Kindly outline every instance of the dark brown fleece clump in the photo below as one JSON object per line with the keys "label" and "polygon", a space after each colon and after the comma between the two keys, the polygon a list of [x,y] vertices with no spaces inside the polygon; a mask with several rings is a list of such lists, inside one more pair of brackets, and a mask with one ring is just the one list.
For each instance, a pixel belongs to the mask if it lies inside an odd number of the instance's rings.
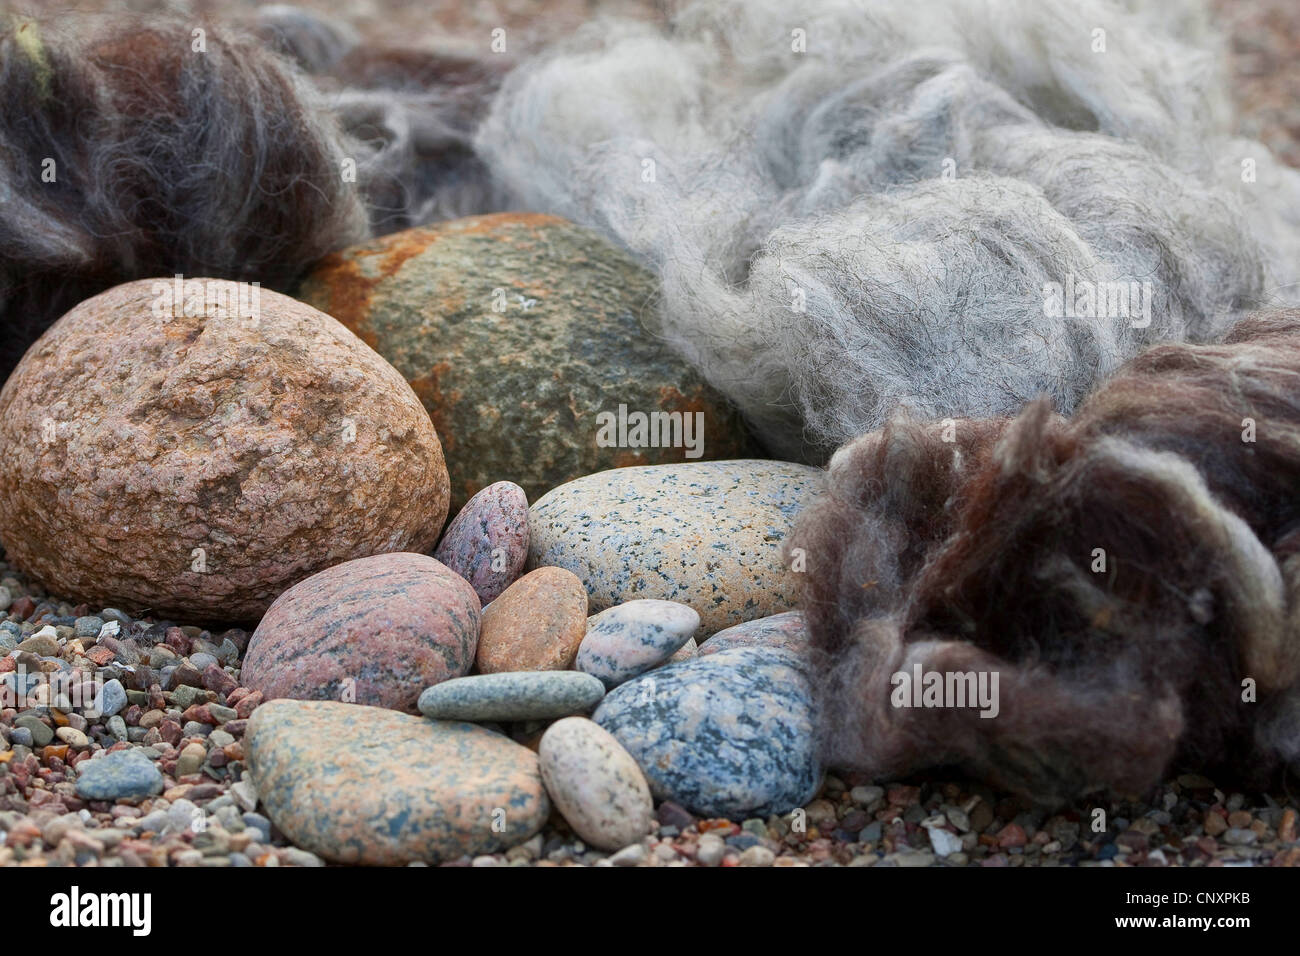
{"label": "dark brown fleece clump", "polygon": [[93,17],[70,15],[40,20],[0,16],[0,304],[0,380],[4,379],[35,336],[63,312],[94,293],[130,279],[179,273],[255,281],[283,289],[310,263],[365,233],[365,210],[358,187],[344,177],[345,141],[331,116],[313,104],[313,94],[266,44],[208,23],[131,16]]}
{"label": "dark brown fleece clump", "polygon": [[[830,764],[890,775],[947,764],[1043,801],[1053,802],[1101,789],[1137,793],[1175,765],[1228,773],[1247,783],[1265,783],[1300,755],[1300,312],[1260,315],[1240,322],[1222,345],[1161,345],[1143,353],[1092,395],[1068,422],[1039,401],[1013,419],[927,423],[898,420],[843,447],[831,462],[828,493],[803,514],[791,545],[807,552],[805,608],[811,631],[825,753]],[[920,662],[924,671],[999,673],[1000,713],[985,719],[973,708],[904,708],[891,705],[891,676]]]}

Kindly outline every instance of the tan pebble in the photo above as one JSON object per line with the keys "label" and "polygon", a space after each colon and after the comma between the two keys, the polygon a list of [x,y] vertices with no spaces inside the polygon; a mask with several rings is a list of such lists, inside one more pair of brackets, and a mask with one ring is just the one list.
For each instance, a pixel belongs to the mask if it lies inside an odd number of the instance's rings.
{"label": "tan pebble", "polygon": [[570,669],[586,631],[587,592],[576,575],[562,568],[544,567],[536,569],[515,582],[499,597],[483,609],[476,661],[479,673]]}

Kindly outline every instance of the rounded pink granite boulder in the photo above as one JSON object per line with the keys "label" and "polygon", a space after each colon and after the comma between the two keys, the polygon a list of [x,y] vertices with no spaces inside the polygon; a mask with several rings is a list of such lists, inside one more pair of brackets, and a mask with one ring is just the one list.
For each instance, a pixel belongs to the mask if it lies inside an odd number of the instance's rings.
{"label": "rounded pink granite boulder", "polygon": [[270,699],[330,700],[376,706],[414,713],[419,695],[427,686],[467,674],[475,660],[480,622],[479,598],[467,582],[435,559],[416,553],[393,553],[349,561],[316,574],[289,589],[274,602],[249,640],[240,682]]}
{"label": "rounded pink granite boulder", "polygon": [[195,621],[256,621],[283,590],[316,572],[351,559],[384,552],[431,550],[449,507],[449,480],[438,436],[427,413],[402,375],[343,325],[316,309],[273,291],[220,280],[184,279],[144,280],[119,285],[72,308],[30,348],[0,393],[0,515],[0,538],[10,560],[53,592],[76,601]]}

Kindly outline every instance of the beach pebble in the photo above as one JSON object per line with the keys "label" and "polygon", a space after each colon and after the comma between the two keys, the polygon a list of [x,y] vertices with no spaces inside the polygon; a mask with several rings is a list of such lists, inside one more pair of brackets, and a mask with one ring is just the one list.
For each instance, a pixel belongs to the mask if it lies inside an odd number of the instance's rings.
{"label": "beach pebble", "polygon": [[700,645],[698,654],[705,656],[724,650],[740,647],[770,647],[786,649],[801,654],[807,646],[806,627],[802,613],[795,610],[745,622],[718,632]]}
{"label": "beach pebble", "polygon": [[93,710],[106,718],[118,714],[127,704],[128,699],[125,689],[120,681],[115,678],[104,683],[95,698],[93,704]]}
{"label": "beach pebble", "polygon": [[736,460],[620,468],[580,478],[545,493],[530,509],[530,564],[566,567],[585,583],[593,613],[636,598],[672,600],[693,607],[701,617],[701,634],[706,636],[739,623],[793,609],[800,575],[787,564],[781,552],[797,512],[824,485],[823,471],[809,466],[767,460]]}
{"label": "beach pebble", "polygon": [[[742,457],[758,451],[736,410],[665,338],[645,329],[659,287],[656,277],[628,253],[594,231],[548,214],[510,212],[456,219],[368,240],[329,257],[301,283],[298,295],[350,327],[405,375],[436,425],[447,453],[454,510],[493,481],[509,477],[532,498],[572,478],[621,465],[681,461],[694,454],[714,458]],[[640,435],[603,426],[623,405],[633,415],[675,414],[680,436]]]}
{"label": "beach pebble", "polygon": [[607,688],[616,686],[666,661],[691,639],[699,625],[700,615],[691,607],[671,601],[644,599],[621,604],[591,617],[576,657],[575,668],[600,679]]}
{"label": "beach pebble", "polygon": [[477,596],[466,581],[429,556],[410,553],[395,553],[356,559],[321,572],[289,589],[274,602],[250,639],[241,674],[244,685],[268,698],[339,700],[414,712],[421,689],[468,672],[475,657],[481,612]]}
{"label": "beach pebble", "polygon": [[[285,588],[318,571],[355,557],[381,552],[432,549],[448,513],[449,485],[441,447],[430,418],[402,376],[347,328],[319,310],[269,289],[259,289],[255,322],[235,309],[223,314],[159,307],[172,281],[144,279],[119,285],[81,303],[61,318],[30,348],[0,392],[0,445],[7,455],[0,473],[0,537],[8,558],[55,593],[97,606],[115,603],[181,619],[256,620]],[[211,292],[216,281],[193,279],[199,297]]]}
{"label": "beach pebble", "polygon": [[418,706],[422,714],[432,719],[486,722],[552,719],[587,712],[604,696],[605,688],[599,680],[589,675],[572,671],[532,671],[488,674],[453,679],[426,689],[420,696]]}
{"label": "beach pebble", "polygon": [[823,777],[813,741],[812,700],[799,658],[789,651],[767,648],[735,648],[658,669],[610,690],[591,718],[613,734],[643,769],[656,800],[670,800],[697,814],[738,819],[784,813],[812,799]]}
{"label": "beach pebble", "polygon": [[260,706],[250,719],[244,739],[249,768],[267,815],[293,843],[331,862],[394,865],[418,861],[437,863],[458,858],[500,852],[527,839],[541,828],[551,810],[534,753],[501,735],[469,723],[433,721],[384,709],[332,702],[275,700]]}
{"label": "beach pebble", "polygon": [[484,606],[492,601],[519,577],[527,558],[528,548],[528,502],[523,489],[513,482],[501,481],[493,484],[474,495],[449,525],[433,556],[470,583]]}
{"label": "beach pebble", "polygon": [[163,777],[153,762],[137,750],[126,750],[112,752],[99,757],[77,763],[76,794],[84,799],[100,800],[135,799],[161,793],[164,785]]}
{"label": "beach pebble", "polygon": [[510,586],[501,596],[483,609],[476,664],[480,673],[570,669],[585,634],[588,611],[587,594],[580,580],[573,573],[561,568],[542,567],[529,573]]}
{"label": "beach pebble", "polygon": [[584,717],[568,717],[551,725],[542,736],[538,751],[541,774],[553,803],[578,836],[587,844],[605,850],[616,850],[638,841],[650,832],[654,813],[653,802],[644,776],[634,760],[611,734]]}

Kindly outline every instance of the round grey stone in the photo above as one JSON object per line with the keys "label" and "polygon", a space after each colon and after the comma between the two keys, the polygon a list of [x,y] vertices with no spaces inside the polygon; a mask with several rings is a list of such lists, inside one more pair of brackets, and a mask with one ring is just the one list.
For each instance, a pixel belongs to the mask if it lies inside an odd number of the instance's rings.
{"label": "round grey stone", "polygon": [[77,766],[76,792],[81,798],[96,800],[113,800],[127,798],[139,798],[160,793],[164,784],[163,777],[151,760],[134,750],[110,752],[104,756],[81,762]]}
{"label": "round grey stone", "polygon": [[591,718],[610,732],[634,758],[647,777],[653,795],[660,800],[670,800],[700,815],[738,819],[784,813],[813,799],[823,777],[813,738],[813,709],[809,686],[798,655],[783,649],[741,647],[666,666],[617,687],[606,696]]}

